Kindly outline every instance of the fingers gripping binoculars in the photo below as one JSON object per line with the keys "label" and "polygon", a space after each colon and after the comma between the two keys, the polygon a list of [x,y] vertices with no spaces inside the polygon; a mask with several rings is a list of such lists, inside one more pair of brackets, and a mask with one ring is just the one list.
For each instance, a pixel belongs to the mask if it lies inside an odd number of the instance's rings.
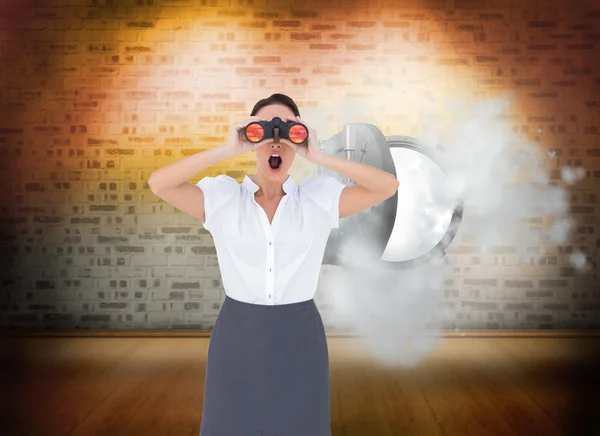
{"label": "fingers gripping binoculars", "polygon": [[306,126],[300,123],[293,121],[285,122],[278,117],[275,117],[270,121],[253,122],[247,125],[245,129],[245,136],[248,141],[252,143],[257,143],[265,139],[269,139],[274,137],[275,129],[278,129],[278,137],[282,139],[286,139],[295,144],[302,144],[308,137],[308,130]]}

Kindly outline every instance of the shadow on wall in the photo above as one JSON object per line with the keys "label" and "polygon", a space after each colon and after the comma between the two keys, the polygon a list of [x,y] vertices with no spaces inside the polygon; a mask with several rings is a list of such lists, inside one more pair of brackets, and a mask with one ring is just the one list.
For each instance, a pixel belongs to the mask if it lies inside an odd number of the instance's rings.
{"label": "shadow on wall", "polygon": [[[27,404],[21,404],[20,386],[28,368],[28,358],[21,345],[21,338],[5,336],[6,322],[12,321],[39,322],[37,314],[20,314],[14,306],[34,304],[26,302],[26,297],[19,298],[22,292],[22,282],[29,281],[34,283],[39,276],[35,266],[28,267],[23,260],[33,252],[44,255],[39,245],[35,244],[36,223],[32,222],[31,207],[21,204],[21,198],[29,192],[40,192],[49,181],[36,179],[33,169],[18,170],[22,161],[29,158],[43,158],[53,156],[52,147],[56,145],[70,145],[69,139],[58,139],[61,134],[76,133],[79,126],[58,127],[56,117],[64,114],[67,101],[60,98],[60,91],[54,91],[63,88],[63,81],[69,69],[79,70],[80,66],[63,65],[62,54],[79,49],[79,43],[70,44],[60,40],[62,32],[47,31],[46,24],[69,21],[60,20],[69,8],[36,8],[39,2],[21,1],[3,3],[0,18],[0,40],[5,42],[4,51],[0,51],[1,68],[0,73],[0,146],[2,157],[8,164],[3,165],[0,173],[2,221],[1,243],[17,245],[17,234],[25,245],[24,249],[13,253],[6,251],[0,258],[1,289],[0,348],[0,420],[4,434],[12,434],[18,423],[36,418],[29,415]],[[47,222],[55,222],[50,204],[37,205],[34,213],[48,216]],[[62,183],[66,192],[69,188],[68,183]],[[23,189],[23,194],[19,194],[19,189]]]}

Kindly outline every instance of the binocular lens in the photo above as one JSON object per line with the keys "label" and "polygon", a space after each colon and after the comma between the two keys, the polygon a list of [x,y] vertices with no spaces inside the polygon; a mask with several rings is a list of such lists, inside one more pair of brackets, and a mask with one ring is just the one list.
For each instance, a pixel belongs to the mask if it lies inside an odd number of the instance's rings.
{"label": "binocular lens", "polygon": [[263,128],[260,124],[255,123],[249,124],[246,129],[246,135],[249,141],[255,143],[260,142],[263,138],[265,133]]}
{"label": "binocular lens", "polygon": [[296,144],[299,144],[305,141],[308,135],[308,133],[306,129],[303,125],[297,124],[293,126],[292,126],[289,131],[289,140]]}

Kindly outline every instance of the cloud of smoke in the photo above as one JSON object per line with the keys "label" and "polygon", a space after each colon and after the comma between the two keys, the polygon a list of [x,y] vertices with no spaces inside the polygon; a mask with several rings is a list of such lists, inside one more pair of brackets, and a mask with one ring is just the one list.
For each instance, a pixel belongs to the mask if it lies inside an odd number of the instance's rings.
{"label": "cloud of smoke", "polygon": [[[449,116],[447,125],[429,120],[425,114],[420,114],[418,139],[434,149],[440,143],[444,151],[439,154],[439,161],[445,172],[445,183],[440,183],[439,174],[418,168],[420,180],[418,193],[403,191],[407,184],[402,183],[398,192],[399,206],[409,197],[411,207],[398,208],[400,212],[413,214],[403,221],[410,228],[395,227],[393,232],[410,233],[396,237],[400,244],[415,244],[414,233],[426,231],[422,223],[437,223],[451,201],[461,200],[464,210],[458,233],[447,251],[458,245],[469,245],[474,252],[490,253],[501,247],[515,247],[520,258],[525,261],[530,247],[565,243],[573,224],[573,219],[569,217],[569,195],[565,188],[549,180],[547,159],[555,156],[552,151],[544,155],[538,146],[528,142],[514,133],[503,117],[512,109],[510,99],[500,99],[473,104],[457,99],[446,104]],[[359,241],[349,238],[342,249],[346,267],[324,265],[319,285],[331,311],[327,312],[326,322],[356,334],[365,340],[376,359],[385,365],[414,365],[434,347],[441,329],[453,323],[448,317],[454,307],[444,299],[445,283],[452,278],[453,268],[442,254],[428,263],[410,269],[391,271],[369,264],[370,241]],[[328,117],[314,112],[303,115],[305,119],[321,133],[328,128]],[[583,168],[563,168],[561,174],[564,183],[570,186],[585,176]],[[346,114],[354,114],[352,122],[358,122],[356,115],[370,106],[365,101],[350,103],[345,101],[342,106]],[[587,266],[583,253],[575,252],[570,257],[571,264],[582,272]],[[403,135],[403,127],[398,125],[398,131],[382,132],[386,135]],[[531,218],[538,218],[537,223],[550,223],[544,226],[531,224]],[[407,178],[418,176],[407,167]],[[430,182],[424,189],[423,178]],[[400,246],[409,252],[411,246]]]}

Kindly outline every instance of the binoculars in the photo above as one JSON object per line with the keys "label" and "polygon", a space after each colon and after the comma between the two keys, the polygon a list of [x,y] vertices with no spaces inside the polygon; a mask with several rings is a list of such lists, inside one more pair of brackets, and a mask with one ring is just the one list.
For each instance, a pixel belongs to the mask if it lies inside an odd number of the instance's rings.
{"label": "binoculars", "polygon": [[306,126],[300,123],[293,121],[284,122],[279,117],[275,117],[270,121],[253,122],[246,126],[245,131],[245,136],[248,141],[252,143],[257,143],[265,139],[269,139],[274,137],[274,132],[276,128],[279,130],[279,138],[290,140],[293,144],[302,144],[308,137],[308,130]]}

